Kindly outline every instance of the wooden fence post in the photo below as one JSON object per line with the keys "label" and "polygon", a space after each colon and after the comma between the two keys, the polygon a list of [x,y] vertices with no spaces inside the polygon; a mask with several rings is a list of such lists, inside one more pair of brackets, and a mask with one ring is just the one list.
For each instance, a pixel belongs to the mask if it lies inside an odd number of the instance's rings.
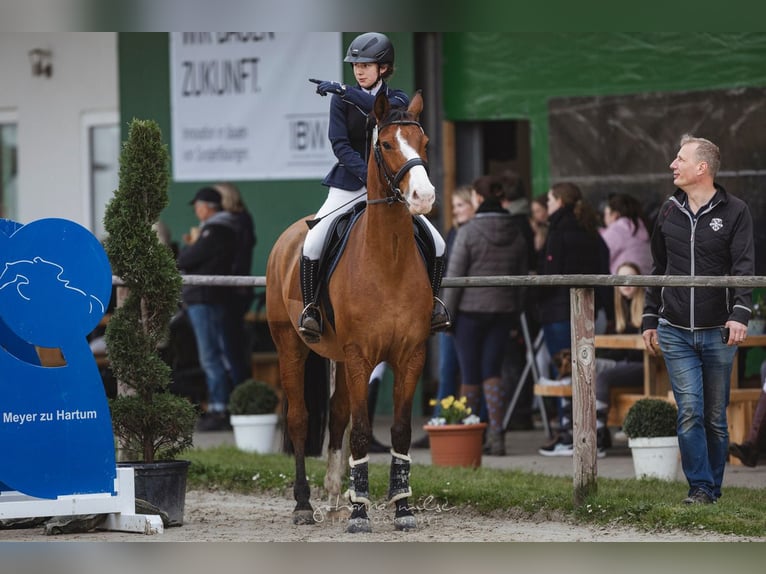
{"label": "wooden fence post", "polygon": [[574,506],[582,506],[586,498],[597,491],[596,470],[597,440],[596,435],[595,376],[594,319],[594,288],[571,288],[570,293],[572,336],[571,346],[572,356],[572,406],[573,426]]}

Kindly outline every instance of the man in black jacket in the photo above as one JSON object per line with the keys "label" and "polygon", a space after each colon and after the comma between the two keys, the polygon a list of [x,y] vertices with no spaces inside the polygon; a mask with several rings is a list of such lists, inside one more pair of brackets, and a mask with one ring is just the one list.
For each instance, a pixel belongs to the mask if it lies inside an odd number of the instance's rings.
{"label": "man in black jacket", "polygon": [[[184,285],[183,298],[195,336],[200,364],[205,374],[208,392],[206,413],[198,425],[198,430],[223,430],[229,428],[226,411],[231,386],[227,372],[224,343],[224,334],[227,288],[204,285]],[[233,262],[236,251],[236,224],[233,214],[223,210],[221,194],[213,187],[203,187],[196,194],[191,203],[200,222],[199,234],[195,241],[181,251],[177,263],[181,273],[203,275],[232,275]]]}
{"label": "man in black jacket", "polygon": [[[656,354],[658,347],[662,351],[679,411],[678,434],[682,466],[690,488],[685,504],[712,504],[720,497],[728,446],[727,409],[732,363],[738,345],[745,339],[751,312],[751,288],[652,287],[647,289],[643,321],[643,339],[650,353]],[[719,147],[705,139],[684,135],[676,159],[670,164],[677,190],[661,207],[652,236],[653,275],[721,276],[747,276],[754,274],[754,249],[752,219],[747,205],[713,182],[720,164]]]}

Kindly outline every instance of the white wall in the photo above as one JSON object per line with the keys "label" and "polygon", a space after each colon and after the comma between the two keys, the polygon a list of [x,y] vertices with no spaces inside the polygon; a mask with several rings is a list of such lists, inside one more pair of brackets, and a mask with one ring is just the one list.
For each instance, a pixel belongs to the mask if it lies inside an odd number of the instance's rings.
{"label": "white wall", "polygon": [[[83,117],[96,112],[119,113],[116,33],[3,33],[0,39],[0,111],[14,113],[18,121],[19,168],[17,221],[24,223],[46,217],[64,217],[88,227],[88,179],[83,160],[86,150],[82,127]],[[50,78],[43,76],[33,77],[28,52],[36,48],[52,50],[53,73]]]}

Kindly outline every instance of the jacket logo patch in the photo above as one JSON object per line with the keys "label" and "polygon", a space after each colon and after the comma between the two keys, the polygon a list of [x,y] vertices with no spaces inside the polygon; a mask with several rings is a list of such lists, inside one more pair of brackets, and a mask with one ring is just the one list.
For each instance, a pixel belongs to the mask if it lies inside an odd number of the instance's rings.
{"label": "jacket logo patch", "polygon": [[723,228],[723,223],[721,218],[713,218],[709,224],[712,229],[717,232],[718,231]]}

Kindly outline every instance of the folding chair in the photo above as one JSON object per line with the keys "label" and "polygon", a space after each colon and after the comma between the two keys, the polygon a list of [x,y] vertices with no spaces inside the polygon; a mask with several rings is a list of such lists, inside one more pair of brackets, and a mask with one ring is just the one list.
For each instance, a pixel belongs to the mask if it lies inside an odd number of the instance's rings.
{"label": "folding chair", "polygon": [[[520,376],[513,396],[506,412],[503,423],[503,429],[507,428],[521,392],[529,377],[532,383],[533,387],[538,381],[540,377],[537,366],[536,357],[543,344],[543,333],[541,329],[532,343],[525,312],[520,314],[520,322],[526,350],[526,364]],[[547,435],[551,437],[551,431],[543,399],[542,397],[535,395],[534,402],[539,410],[541,417],[544,429]]]}

